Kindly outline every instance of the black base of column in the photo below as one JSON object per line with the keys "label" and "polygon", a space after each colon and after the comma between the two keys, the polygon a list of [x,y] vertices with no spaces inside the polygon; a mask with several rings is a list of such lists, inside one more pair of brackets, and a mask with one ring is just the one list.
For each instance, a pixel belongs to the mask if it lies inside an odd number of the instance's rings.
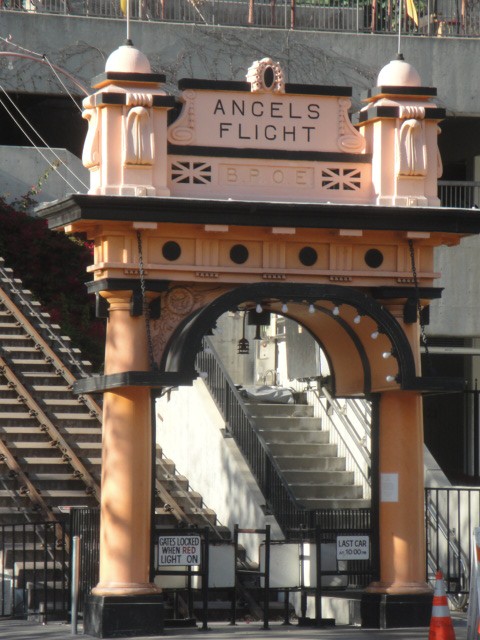
{"label": "black base of column", "polygon": [[433,594],[403,595],[378,594],[374,593],[363,593],[361,603],[361,619],[363,628],[385,629],[389,628],[428,627],[431,619]]}
{"label": "black base of column", "polygon": [[159,594],[126,596],[88,596],[85,604],[84,619],[84,634],[98,638],[116,638],[138,636],[160,635],[164,629],[164,611],[163,596]]}

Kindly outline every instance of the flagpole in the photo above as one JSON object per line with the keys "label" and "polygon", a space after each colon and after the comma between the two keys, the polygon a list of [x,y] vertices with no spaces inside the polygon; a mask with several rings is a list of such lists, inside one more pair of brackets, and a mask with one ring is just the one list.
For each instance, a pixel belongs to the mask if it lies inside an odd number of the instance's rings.
{"label": "flagpole", "polygon": [[[402,0],[399,0],[399,9],[398,30],[398,43],[397,56],[401,56],[401,33],[402,13],[403,4]],[[126,1],[129,2],[129,0]]]}
{"label": "flagpole", "polygon": [[127,14],[126,18],[127,34],[126,32],[127,42],[130,43],[131,42],[130,33],[130,0],[126,0],[126,4]]}

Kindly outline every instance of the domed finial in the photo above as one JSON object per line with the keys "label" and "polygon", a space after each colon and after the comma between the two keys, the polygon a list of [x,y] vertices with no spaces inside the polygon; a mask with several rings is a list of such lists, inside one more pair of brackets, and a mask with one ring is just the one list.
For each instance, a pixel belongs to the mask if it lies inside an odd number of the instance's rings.
{"label": "domed finial", "polygon": [[116,50],[111,53],[106,62],[105,71],[117,73],[136,73],[151,74],[151,67],[147,57],[139,50],[133,46],[131,40],[127,39],[127,44],[122,45]]}
{"label": "domed finial", "polygon": [[377,83],[377,87],[389,87],[387,86],[396,87],[418,87],[422,86],[420,75],[415,68],[404,60],[403,54],[397,54],[397,59],[390,61],[386,66],[382,68],[378,76]]}

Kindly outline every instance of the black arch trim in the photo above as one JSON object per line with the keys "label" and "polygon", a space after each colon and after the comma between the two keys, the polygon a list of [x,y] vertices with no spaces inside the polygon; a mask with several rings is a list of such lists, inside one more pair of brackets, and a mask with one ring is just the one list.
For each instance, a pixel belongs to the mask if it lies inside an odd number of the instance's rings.
{"label": "black arch trim", "polygon": [[[362,364],[364,383],[364,393],[367,394],[371,392],[371,367],[364,346],[355,332],[343,318],[339,317],[335,317],[335,321],[342,326],[344,330],[349,336],[356,348]],[[331,315],[331,311],[321,306],[317,306],[316,309],[326,315]]]}
{"label": "black arch trim", "polygon": [[286,299],[294,301],[328,301],[338,304],[344,303],[354,307],[362,314],[371,318],[376,322],[380,330],[388,336],[397,355],[401,388],[413,388],[416,377],[414,357],[409,342],[397,321],[386,309],[371,297],[352,288],[338,285],[319,285],[280,283],[256,283],[251,285],[243,285],[221,296],[188,318],[175,332],[166,348],[160,368],[165,373],[178,372],[183,378],[183,372],[191,372],[194,368],[195,357],[200,348],[202,338],[224,312],[248,301],[262,301],[271,298]]}

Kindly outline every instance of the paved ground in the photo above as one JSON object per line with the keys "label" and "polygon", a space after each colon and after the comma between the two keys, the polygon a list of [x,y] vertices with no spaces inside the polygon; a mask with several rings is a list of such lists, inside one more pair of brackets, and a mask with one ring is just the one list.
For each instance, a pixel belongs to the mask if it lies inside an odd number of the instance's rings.
{"label": "paved ground", "polygon": [[[268,631],[261,628],[261,624],[253,622],[249,624],[242,623],[234,627],[229,626],[223,623],[211,623],[208,631],[203,631],[199,628],[181,629],[166,629],[164,635],[160,638],[173,638],[177,640],[190,640],[203,637],[215,640],[243,639],[252,640],[267,638],[271,640],[300,640],[318,638],[324,640],[388,640],[428,640],[429,630],[425,628],[417,629],[365,630],[351,627],[339,627],[323,629],[309,628],[302,628],[295,625],[287,627],[272,622]],[[70,626],[66,624],[52,623],[41,625],[20,621],[0,620],[0,638],[7,640],[70,640],[76,636],[72,635]],[[466,640],[467,623],[465,614],[453,614],[452,618],[454,622],[456,640]],[[138,637],[137,640],[152,640],[152,638]],[[83,631],[80,626],[78,636],[83,635]]]}

